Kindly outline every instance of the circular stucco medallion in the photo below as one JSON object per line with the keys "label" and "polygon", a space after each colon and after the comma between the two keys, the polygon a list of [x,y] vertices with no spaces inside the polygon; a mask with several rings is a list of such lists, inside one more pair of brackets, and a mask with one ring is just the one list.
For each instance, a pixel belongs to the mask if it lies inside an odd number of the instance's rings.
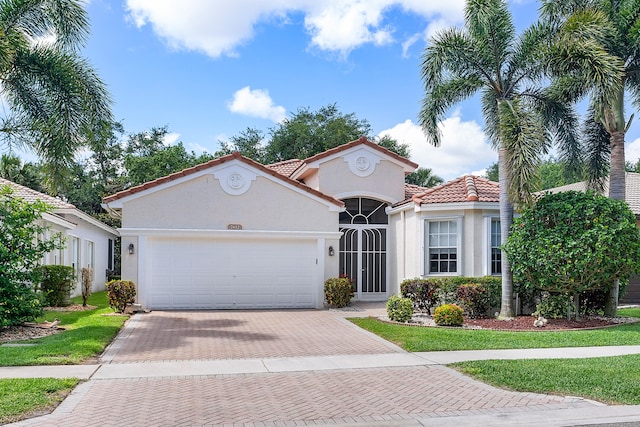
{"label": "circular stucco medallion", "polygon": [[232,173],[234,174],[229,175],[227,180],[228,186],[234,189],[238,189],[241,188],[244,184],[244,179],[241,174],[236,173]]}
{"label": "circular stucco medallion", "polygon": [[369,159],[363,156],[359,156],[356,160],[356,168],[361,171],[365,171],[370,168],[370,163]]}

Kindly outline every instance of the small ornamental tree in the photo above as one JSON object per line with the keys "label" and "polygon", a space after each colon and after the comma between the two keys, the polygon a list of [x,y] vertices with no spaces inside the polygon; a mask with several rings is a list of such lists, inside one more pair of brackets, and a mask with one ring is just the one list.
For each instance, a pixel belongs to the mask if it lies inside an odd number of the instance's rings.
{"label": "small ornamental tree", "polygon": [[48,205],[40,201],[29,203],[13,195],[12,191],[9,186],[0,187],[0,326],[18,325],[26,321],[31,321],[42,313],[42,305],[41,296],[36,291],[36,286],[40,283],[41,273],[38,266],[42,258],[46,253],[63,247],[63,242],[58,234],[50,239],[42,239],[47,229],[40,221],[42,214],[48,211]]}
{"label": "small ornamental tree", "polygon": [[640,266],[640,236],[634,215],[625,202],[611,199],[592,193],[570,191],[556,194],[547,194],[536,202],[534,206],[523,212],[522,216],[514,221],[512,232],[504,248],[513,270],[514,278],[522,287],[535,289],[553,294],[562,294],[572,297],[576,316],[580,311],[580,294],[586,291],[599,290],[607,291],[617,279],[624,283]]}

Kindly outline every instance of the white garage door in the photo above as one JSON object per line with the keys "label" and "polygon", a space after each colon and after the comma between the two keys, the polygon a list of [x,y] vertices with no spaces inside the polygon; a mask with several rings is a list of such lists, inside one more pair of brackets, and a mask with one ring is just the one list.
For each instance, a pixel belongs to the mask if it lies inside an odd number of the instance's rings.
{"label": "white garage door", "polygon": [[150,279],[147,287],[149,307],[156,309],[211,309],[254,308],[302,308],[313,307],[315,302],[316,252],[316,241],[229,240],[186,238],[155,238],[148,241],[149,256],[146,261],[151,264],[146,277]]}

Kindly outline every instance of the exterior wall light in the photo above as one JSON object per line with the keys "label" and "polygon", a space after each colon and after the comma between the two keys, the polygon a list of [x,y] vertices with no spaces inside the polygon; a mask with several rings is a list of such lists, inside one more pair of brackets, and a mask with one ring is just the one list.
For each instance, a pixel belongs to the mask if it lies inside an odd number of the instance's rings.
{"label": "exterior wall light", "polygon": [[132,244],[131,242],[128,246],[128,253],[130,254],[134,254],[135,250],[133,242]]}
{"label": "exterior wall light", "polygon": [[330,256],[334,256],[335,252],[334,248],[332,247],[334,246],[330,246],[328,250],[328,255]]}

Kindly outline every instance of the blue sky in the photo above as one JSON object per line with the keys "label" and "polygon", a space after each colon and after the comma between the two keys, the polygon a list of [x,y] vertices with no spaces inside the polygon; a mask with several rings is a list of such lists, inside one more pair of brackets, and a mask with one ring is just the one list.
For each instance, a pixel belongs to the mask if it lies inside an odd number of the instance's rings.
{"label": "blue sky", "polygon": [[[250,126],[266,131],[301,107],[318,108],[335,102],[342,113],[351,113],[370,122],[375,136],[389,134],[399,141],[410,145],[413,160],[446,179],[481,170],[497,160],[497,155],[484,141],[480,111],[476,101],[465,102],[449,112],[443,124],[443,142],[440,148],[430,147],[416,124],[423,92],[419,73],[420,55],[429,37],[439,29],[462,24],[464,0],[139,0],[91,0],[87,6],[91,22],[91,35],[84,52],[108,86],[112,95],[115,119],[122,121],[128,134],[166,125],[172,133],[166,143],[182,142],[188,150],[215,152],[221,139],[225,141]],[[536,18],[537,2],[521,0],[510,4],[518,27],[522,28]],[[631,160],[640,156],[640,141],[628,145],[627,158]],[[633,126],[626,140],[635,141]]]}

